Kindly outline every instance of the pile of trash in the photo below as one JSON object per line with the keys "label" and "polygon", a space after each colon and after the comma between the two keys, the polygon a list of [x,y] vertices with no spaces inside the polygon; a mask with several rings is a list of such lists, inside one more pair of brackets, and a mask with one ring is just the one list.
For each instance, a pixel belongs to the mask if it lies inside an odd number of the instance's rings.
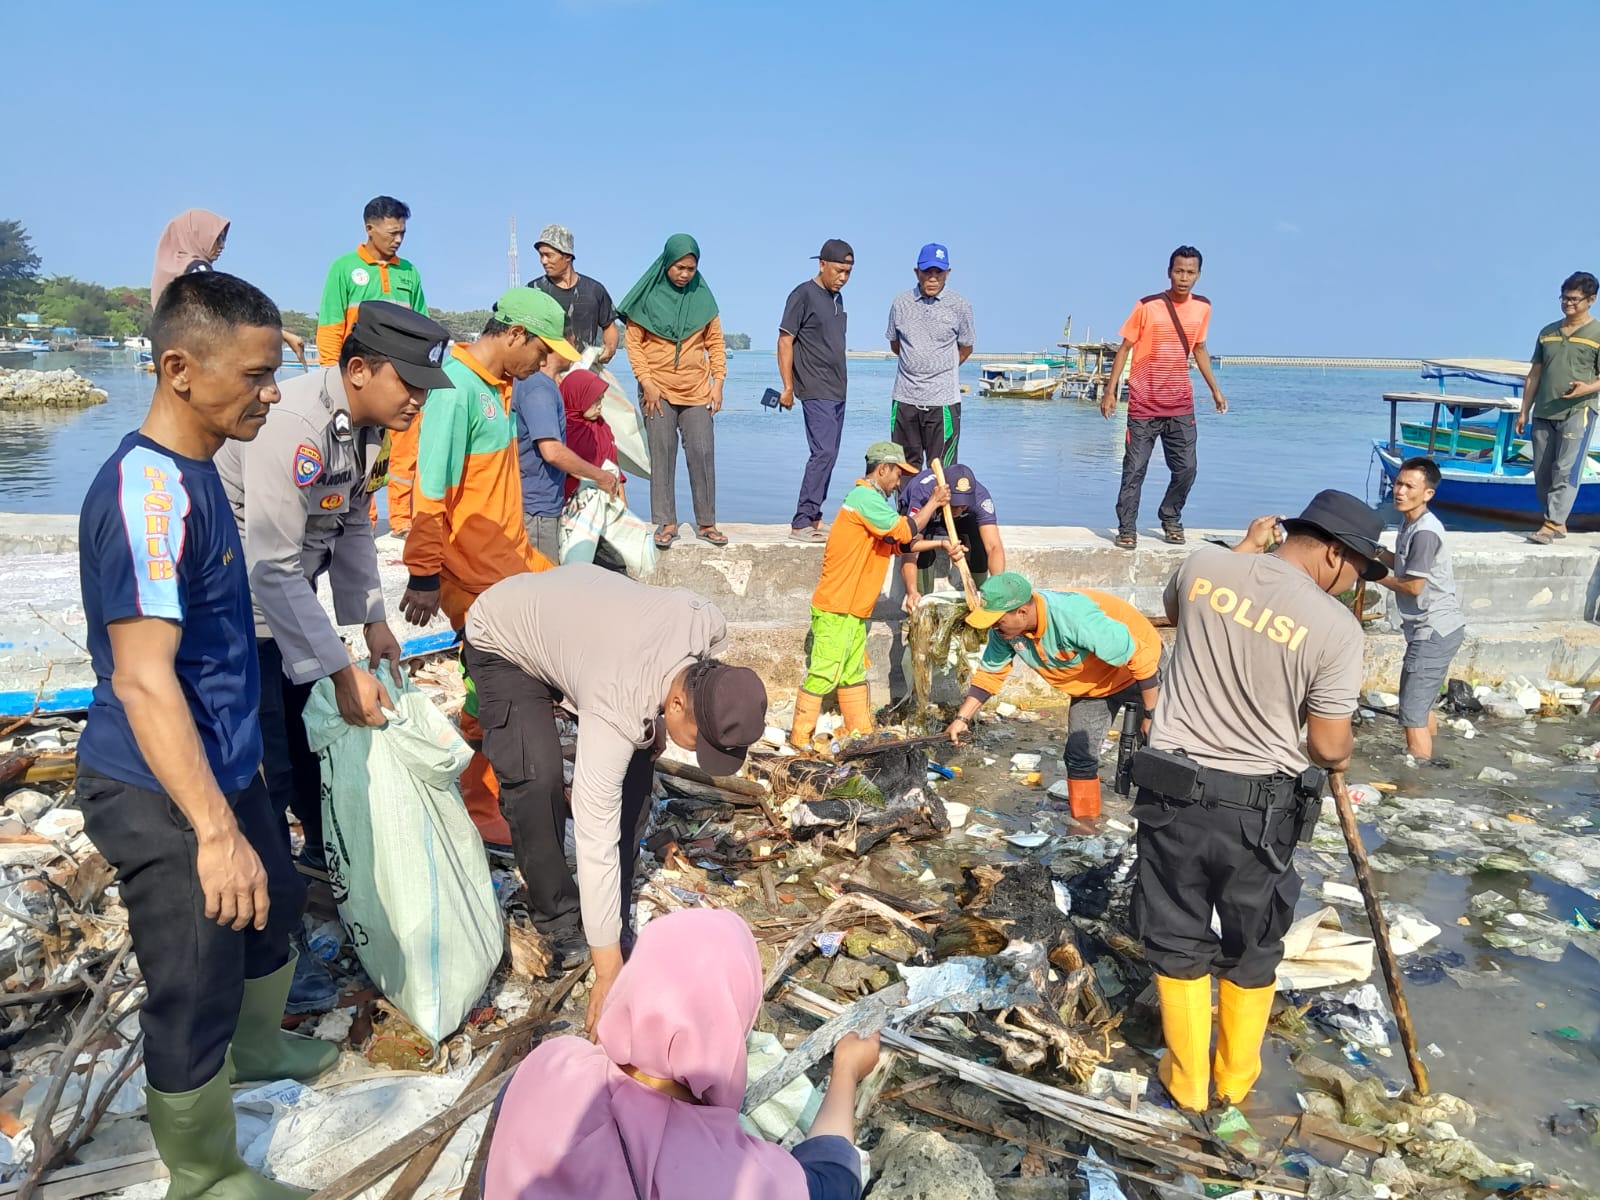
{"label": "pile of trash", "polygon": [[[862,1089],[860,1141],[870,1162],[873,1200],[1081,1194],[1100,1200],[1180,1194],[1254,1196],[1466,1196],[1499,1180],[1525,1189],[1541,1178],[1529,1163],[1499,1163],[1470,1141],[1476,1114],[1453,1096],[1418,1097],[1389,1078],[1396,1037],[1331,804],[1297,861],[1321,903],[1290,929],[1272,1035],[1296,1048],[1300,1112],[1247,1119],[1235,1110],[1198,1126],[1168,1104],[1153,1066],[1162,1046],[1150,971],[1130,918],[1136,832],[1123,802],[1107,793],[1106,816],[1089,826],[1071,819],[1058,782],[1061,716],[998,704],[963,750],[900,726],[853,745],[824,717],[820,754],[785,748],[780,711],[741,778],[710,779],[679,754],[664,756],[637,879],[636,921],[688,906],[728,907],[745,917],[759,943],[769,999],[751,1042],[746,1126],[781,1144],[799,1140],[815,1113],[830,1049],[846,1031],[881,1031],[888,1054]],[[1,1012],[11,1019],[0,1061],[0,1181],[70,1161],[123,1171],[142,1154],[148,1195],[162,1192],[142,1113],[137,970],[111,871],[86,839],[70,793],[73,722],[35,722],[0,747],[0,863],[0,955],[10,954]],[[310,1084],[274,1083],[235,1096],[249,1163],[299,1186],[389,1190],[397,1170],[417,1197],[471,1194],[497,1085],[539,1036],[581,1029],[585,967],[564,973],[529,919],[515,869],[493,861],[489,884],[506,929],[505,955],[458,1029],[429,1036],[369,976],[327,888],[315,885],[306,939],[342,985],[337,1007],[298,1026],[344,1049],[338,1068]],[[1359,786],[1362,817],[1385,834],[1375,870],[1475,870],[1485,860],[1590,886],[1600,868],[1600,844],[1577,833],[1456,801],[1400,799],[1390,787]],[[1534,892],[1478,892],[1470,914],[1488,945],[1537,957],[1596,937],[1541,907]],[[1407,980],[1489,986],[1485,973],[1435,945],[1441,930],[1415,909],[1385,904]],[[411,679],[446,716],[458,710],[463,690],[453,659],[416,667]],[[437,1133],[421,1155],[403,1139],[428,1122]],[[569,774],[577,726],[562,720]]]}

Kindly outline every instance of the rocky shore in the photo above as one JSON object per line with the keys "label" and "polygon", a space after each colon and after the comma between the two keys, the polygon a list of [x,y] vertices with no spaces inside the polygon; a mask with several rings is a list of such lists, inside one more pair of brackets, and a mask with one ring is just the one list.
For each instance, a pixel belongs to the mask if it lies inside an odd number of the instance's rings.
{"label": "rocky shore", "polygon": [[71,369],[44,371],[26,369],[10,370],[0,369],[0,408],[18,409],[39,408],[79,408],[106,403],[107,393]]}

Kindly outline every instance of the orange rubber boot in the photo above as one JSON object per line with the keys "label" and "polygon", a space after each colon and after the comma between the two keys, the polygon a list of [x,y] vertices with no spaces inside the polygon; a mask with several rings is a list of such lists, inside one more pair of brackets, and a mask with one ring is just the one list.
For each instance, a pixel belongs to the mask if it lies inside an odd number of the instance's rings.
{"label": "orange rubber boot", "polygon": [[796,694],[794,722],[790,734],[790,744],[803,752],[811,750],[812,740],[821,711],[823,697],[802,688]]}
{"label": "orange rubber boot", "polygon": [[1075,819],[1085,820],[1099,818],[1101,811],[1101,783],[1099,778],[1085,780],[1075,779],[1068,779],[1068,797],[1071,814]]}
{"label": "orange rubber boot", "polygon": [[838,687],[836,694],[842,720],[841,733],[856,735],[870,735],[873,730],[873,719],[867,684],[863,683]]}

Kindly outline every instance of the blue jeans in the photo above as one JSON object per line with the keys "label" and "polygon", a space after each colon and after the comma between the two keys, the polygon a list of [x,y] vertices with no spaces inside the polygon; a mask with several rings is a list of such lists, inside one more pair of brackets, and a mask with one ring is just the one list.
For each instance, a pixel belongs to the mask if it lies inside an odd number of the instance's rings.
{"label": "blue jeans", "polygon": [[801,403],[810,454],[803,475],[796,512],[792,522],[793,529],[809,528],[820,523],[829,485],[840,447],[845,410],[845,400],[804,399]]}

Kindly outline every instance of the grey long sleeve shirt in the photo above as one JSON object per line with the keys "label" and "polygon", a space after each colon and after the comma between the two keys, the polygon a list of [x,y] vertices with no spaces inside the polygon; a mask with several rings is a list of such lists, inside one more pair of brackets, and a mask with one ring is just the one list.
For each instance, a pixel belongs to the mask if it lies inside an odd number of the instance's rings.
{"label": "grey long sleeve shirt", "polygon": [[383,471],[381,429],[353,427],[340,369],[331,366],[280,383],[281,396],[255,441],[226,443],[214,459],[236,518],[245,552],[258,637],[277,640],[289,679],[302,684],[326,677],[350,664],[350,654],[316,596],[317,580],[326,573],[333,593],[335,614],[341,624],[366,624],[384,619],[384,604],[368,507],[368,494]]}

